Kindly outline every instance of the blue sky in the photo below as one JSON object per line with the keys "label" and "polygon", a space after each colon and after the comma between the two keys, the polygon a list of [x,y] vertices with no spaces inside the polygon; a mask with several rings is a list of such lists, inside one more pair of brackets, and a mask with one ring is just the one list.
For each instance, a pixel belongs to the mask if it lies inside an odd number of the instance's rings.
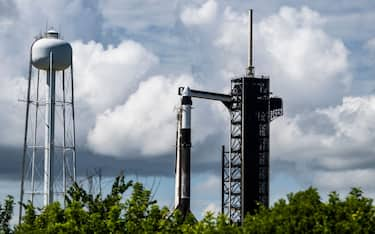
{"label": "blue sky", "polygon": [[[155,196],[162,204],[173,205],[174,165],[175,109],[178,105],[177,86],[188,85],[194,88],[228,93],[231,78],[245,73],[247,44],[247,9],[254,8],[255,74],[270,75],[272,92],[284,98],[285,115],[271,123],[271,201],[275,200],[290,192],[313,186],[325,193],[334,190],[345,193],[353,186],[361,186],[369,196],[375,197],[375,186],[372,180],[375,176],[375,153],[372,146],[375,139],[375,87],[374,78],[375,40],[375,3],[371,1],[322,1],[273,0],[269,1],[179,0],[167,1],[145,0],[97,0],[93,1],[75,0],[46,1],[38,0],[0,0],[0,108],[0,123],[2,130],[0,134],[0,199],[9,193],[18,197],[20,161],[24,122],[24,104],[16,101],[25,96],[25,80],[28,66],[29,48],[34,37],[53,25],[73,47],[75,75],[79,175],[84,176],[87,169],[102,168],[105,178],[111,178],[123,170],[132,178],[137,178],[151,186],[154,177],[160,184]],[[199,215],[205,210],[218,210],[220,203],[220,146],[228,142],[228,118],[226,110],[218,103],[194,100],[192,131],[193,211]]]}

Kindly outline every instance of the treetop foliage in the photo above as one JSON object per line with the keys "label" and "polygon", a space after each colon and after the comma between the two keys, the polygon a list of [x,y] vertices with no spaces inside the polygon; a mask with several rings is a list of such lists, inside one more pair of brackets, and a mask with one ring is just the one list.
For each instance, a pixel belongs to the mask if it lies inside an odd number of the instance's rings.
{"label": "treetop foliage", "polygon": [[[340,199],[339,195],[335,192],[330,193],[327,203],[322,201],[318,192],[315,188],[310,188],[304,191],[288,194],[286,199],[280,199],[269,209],[261,206],[254,215],[247,215],[241,226],[230,222],[229,218],[222,214],[216,215],[208,212],[202,220],[198,221],[191,215],[183,218],[179,211],[171,211],[166,207],[160,208],[155,201],[151,199],[151,192],[143,187],[141,183],[131,181],[125,182],[124,176],[118,176],[115,181],[109,194],[103,198],[101,194],[93,196],[76,184],[71,187],[67,194],[64,208],[57,202],[43,208],[39,211],[30,203],[24,204],[25,212],[21,224],[11,228],[10,223],[13,213],[14,199],[9,195],[0,208],[0,233],[219,233],[332,233],[375,233],[375,208],[372,204],[372,199],[364,197],[362,191],[354,187],[345,199]],[[124,193],[131,189],[130,196],[124,198]]]}

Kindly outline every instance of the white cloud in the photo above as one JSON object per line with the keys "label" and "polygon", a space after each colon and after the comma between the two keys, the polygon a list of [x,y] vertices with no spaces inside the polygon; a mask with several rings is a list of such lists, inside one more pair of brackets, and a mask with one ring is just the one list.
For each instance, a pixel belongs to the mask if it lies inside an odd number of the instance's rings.
{"label": "white cloud", "polygon": [[[298,9],[283,6],[278,13],[264,18],[254,25],[254,57],[256,73],[270,75],[272,90],[275,94],[282,96],[285,101],[287,110],[294,113],[330,104],[336,104],[349,90],[351,79],[348,57],[349,53],[342,41],[329,35],[324,29],[325,19],[316,12],[306,7]],[[244,73],[246,64],[248,34],[247,29],[247,15],[235,12],[229,8],[226,8],[223,16],[224,20],[219,26],[218,35],[214,42],[217,49],[222,50],[222,65],[220,69],[223,74],[233,74]]]}
{"label": "white cloud", "polygon": [[[275,151],[280,152],[281,155],[289,153],[291,160],[298,159],[302,156],[291,152],[293,151],[306,151],[306,147],[311,147],[309,155],[315,157],[314,148],[322,153],[322,151],[333,155],[338,152],[344,152],[351,149],[360,148],[369,149],[368,147],[375,138],[375,96],[364,96],[362,97],[344,97],[340,105],[323,109],[318,109],[309,115],[316,119],[311,120],[307,113],[300,114],[294,117],[284,116],[274,122],[272,128],[272,138],[275,143]],[[331,129],[327,132],[327,128]],[[288,160],[286,157],[282,159]],[[304,152],[303,155],[308,154]]]}
{"label": "white cloud", "polygon": [[[375,188],[366,176],[375,173],[375,157],[374,159],[375,151],[372,146],[375,139],[375,96],[364,96],[362,97],[345,97],[340,105],[328,108],[315,110],[311,115],[315,119],[313,120],[306,114],[300,114],[293,118],[286,116],[275,121],[272,125],[271,137],[273,145],[271,158],[275,161],[284,161],[292,163],[296,165],[297,173],[303,173],[303,177],[308,177],[311,183],[315,186],[328,190],[349,188],[356,186],[360,186],[375,192]],[[352,175],[351,179],[348,178]]]}
{"label": "white cloud", "polygon": [[273,91],[284,97],[288,110],[299,111],[313,107],[336,103],[348,90],[350,84],[351,78],[348,61],[348,52],[342,41],[332,37],[322,29],[324,20],[318,13],[313,11],[306,7],[297,10],[293,8],[282,7],[277,15],[271,16],[260,22],[258,26],[258,30],[260,37],[257,41],[264,52],[261,59],[260,70],[265,71],[269,68]]}
{"label": "white cloud", "polygon": [[105,49],[102,44],[97,42],[91,41],[86,44],[82,42],[78,41],[72,43],[76,78],[76,95],[78,99],[83,99],[97,112],[113,107],[124,102],[145,76],[150,69],[158,63],[158,59],[154,54],[147,50],[140,44],[129,40],[121,42],[117,47],[109,46]]}
{"label": "white cloud", "polygon": [[334,125],[336,132],[335,138],[337,139],[349,141],[345,143],[360,144],[371,144],[372,139],[375,139],[375,96],[367,96],[363,97],[345,97],[341,105],[331,108],[324,110],[319,110],[319,112],[326,114],[331,121]]}
{"label": "white cloud", "polygon": [[[318,82],[325,79],[333,79],[338,72],[344,71],[347,67],[347,51],[343,43],[339,40],[332,38],[325,32],[321,28],[321,18],[318,13],[313,11],[306,7],[304,7],[299,11],[293,8],[283,7],[280,10],[278,15],[272,16],[266,19],[259,24],[259,31],[262,38],[265,43],[265,50],[270,56],[279,68],[284,71],[289,78],[294,81],[305,80],[306,82],[310,80]],[[316,74],[317,70],[320,73]]]}
{"label": "white cloud", "polygon": [[223,20],[219,28],[219,32],[218,36],[214,42],[215,46],[228,52],[233,52],[237,54],[237,55],[241,53],[247,52],[248,34],[248,19],[247,15],[238,13],[234,11],[229,7],[224,9]]}
{"label": "white cloud", "polygon": [[[94,128],[89,132],[88,138],[88,142],[91,148],[96,152],[115,156],[124,157],[124,153],[135,152],[139,152],[145,156],[159,155],[173,150],[175,144],[175,140],[176,122],[175,124],[176,113],[174,110],[178,103],[177,89],[179,86],[188,85],[193,83],[191,77],[186,76],[182,76],[175,78],[159,76],[155,76],[146,81],[141,82],[137,91],[131,95],[125,103],[105,112],[97,117],[96,124]],[[126,157],[132,157],[132,155],[126,155]]]}
{"label": "white cloud", "polygon": [[[305,7],[298,9],[284,7],[275,15],[263,19],[256,25],[255,30],[256,41],[263,50],[257,52],[256,58],[261,62],[260,69],[269,68],[272,86],[277,88],[275,93],[283,97],[288,109],[292,110],[285,119],[277,122],[274,131],[283,133],[271,141],[278,142],[276,148],[280,155],[284,155],[288,152],[294,152],[298,149],[313,149],[317,144],[326,147],[331,143],[333,136],[323,137],[315,132],[305,132],[298,124],[302,121],[310,121],[305,115],[297,114],[302,105],[306,105],[309,111],[313,110],[318,106],[327,106],[327,103],[336,103],[331,99],[340,100],[350,76],[343,74],[348,71],[347,57],[348,53],[342,42],[329,36],[323,29],[324,19],[317,13]],[[169,101],[163,101],[164,112],[155,114],[153,105],[143,101],[142,95],[151,95],[145,90],[146,84],[156,82],[155,86],[165,82],[167,88],[172,84],[170,78],[154,78],[142,83],[138,90],[126,101],[122,101],[121,105],[97,117],[96,125],[89,134],[88,143],[95,152],[120,156],[125,152],[139,151],[144,155],[156,155],[173,151],[175,124],[175,117],[170,108],[176,104]],[[217,61],[214,65],[220,69],[227,70],[229,75],[231,69],[240,69],[247,60],[240,62],[241,56],[246,53],[247,39],[247,15],[238,13],[226,7],[223,20],[219,22],[218,31],[209,36],[201,39],[210,39],[216,37],[213,49],[223,49],[218,53]],[[227,134],[222,127],[224,119],[210,122],[203,114],[201,120],[197,121],[197,126],[201,126],[207,134],[197,134],[197,141],[203,142],[213,132]],[[323,112],[313,111],[317,118],[322,118],[323,123],[329,116]],[[160,139],[165,139],[161,144],[151,140],[159,134],[160,129],[164,129]],[[295,137],[301,140],[297,147],[293,143]],[[170,98],[176,100],[176,94],[173,88]],[[212,110],[204,110],[205,116],[212,115]],[[309,153],[303,153],[308,160],[312,160]],[[140,123],[147,123],[138,128],[134,130],[134,125],[139,127]],[[153,118],[157,119],[153,122],[144,121]],[[132,116],[143,116],[136,118]]]}
{"label": "white cloud", "polygon": [[199,25],[204,25],[212,23],[215,20],[218,6],[215,0],[209,0],[203,4],[198,8],[194,7],[186,7],[182,12],[180,16],[181,21],[186,25],[188,26]]}
{"label": "white cloud", "polygon": [[220,208],[217,204],[213,203],[209,203],[203,210],[202,215],[201,213],[202,217],[209,212],[210,212],[216,215],[217,214],[220,212],[221,208],[221,206]]}

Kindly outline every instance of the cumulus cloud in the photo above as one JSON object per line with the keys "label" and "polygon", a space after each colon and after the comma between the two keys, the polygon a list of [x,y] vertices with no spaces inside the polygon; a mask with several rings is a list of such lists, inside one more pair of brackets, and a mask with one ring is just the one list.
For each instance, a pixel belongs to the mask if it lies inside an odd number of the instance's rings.
{"label": "cumulus cloud", "polygon": [[[261,60],[260,71],[266,67],[270,69],[271,81],[277,92],[283,97],[288,109],[288,117],[275,126],[278,130],[284,134],[280,136],[275,136],[277,144],[280,145],[278,152],[294,152],[293,137],[301,139],[299,147],[308,147],[312,149],[318,144],[322,144],[320,138],[315,133],[323,130],[315,128],[310,128],[311,132],[306,132],[299,124],[314,122],[323,126],[330,125],[331,121],[326,113],[314,111],[317,106],[326,106],[343,96],[343,89],[347,86],[351,76],[344,73],[348,71],[347,56],[347,50],[341,41],[330,36],[322,29],[325,19],[316,12],[306,7],[299,9],[284,7],[276,14],[262,19],[255,27],[256,40],[264,50],[257,52],[257,59]],[[134,126],[137,126],[151,115],[156,115],[154,111],[144,114],[147,110],[155,109],[150,104],[135,100],[143,100],[141,95],[150,95],[145,89],[147,83],[158,83],[154,85],[159,88],[159,83],[166,83],[165,87],[172,87],[170,78],[159,78],[150,79],[141,84],[136,92],[118,106],[98,116],[95,127],[91,130],[88,139],[89,144],[95,152],[119,156],[124,152],[139,151],[144,155],[156,155],[172,151],[175,127],[175,117],[171,109],[159,113],[154,118],[158,121],[149,122],[147,126],[134,130]],[[224,69],[240,69],[247,60],[240,61],[241,56],[246,54],[247,38],[247,15],[238,13],[227,7],[223,13],[223,18],[219,24],[218,31],[213,33],[214,41],[214,49],[223,49],[218,52],[217,63],[214,64],[217,70]],[[201,134],[200,140],[204,141],[209,134],[213,132],[227,134],[222,127],[226,118],[222,118],[209,124],[200,124],[204,129],[211,127],[208,134]],[[161,144],[156,144],[151,140],[160,129],[164,129],[170,133],[161,135],[165,141]],[[309,107],[301,110],[308,110],[314,114],[297,114],[302,104]],[[225,111],[215,107],[214,111],[206,109],[205,114],[211,115],[215,112],[225,113]],[[163,101],[163,106],[173,106],[177,102]],[[207,8],[209,1],[194,10]],[[175,100],[176,96],[173,88],[170,98]],[[320,73],[314,73],[315,69]],[[136,118],[131,116],[143,116]],[[126,141],[130,144],[122,144]],[[284,53],[289,55],[283,57]],[[213,37],[203,38],[208,39]]]}
{"label": "cumulus cloud", "polygon": [[366,96],[364,97],[345,97],[341,105],[323,110],[319,110],[319,112],[326,114],[335,126],[336,134],[336,138],[347,140],[349,141],[345,143],[353,142],[351,143],[355,144],[370,144],[371,140],[375,138],[375,128],[374,124],[375,114],[375,96]]}
{"label": "cumulus cloud", "polygon": [[278,67],[285,67],[288,77],[295,81],[303,79],[307,81],[306,74],[309,79],[315,78],[310,74],[319,71],[319,76],[315,76],[316,80],[335,77],[338,71],[346,70],[347,64],[347,51],[344,45],[340,40],[332,38],[322,30],[321,25],[323,21],[318,13],[313,11],[306,7],[302,7],[300,11],[293,8],[283,7],[280,10],[278,15],[272,16],[261,22],[259,26],[259,31],[266,46],[265,51],[269,53],[275,63],[280,65]]}
{"label": "cumulus cloud", "polygon": [[212,23],[216,16],[218,7],[216,1],[214,0],[208,0],[208,1],[201,5],[199,8],[195,7],[186,7],[182,12],[180,16],[181,21],[186,25],[188,26],[199,25],[204,25]]}
{"label": "cumulus cloud", "polygon": [[[105,112],[97,117],[95,126],[89,133],[88,138],[88,142],[90,146],[95,152],[117,156],[125,156],[124,154],[134,151],[140,153],[145,156],[159,155],[173,150],[175,144],[175,140],[176,122],[175,124],[176,112],[172,110],[178,105],[177,89],[179,86],[193,84],[192,78],[187,76],[181,76],[177,78],[159,76],[155,76],[145,81],[141,82],[136,92],[131,95],[125,103]],[[126,155],[126,157],[132,157],[132,155]]]}
{"label": "cumulus cloud", "polygon": [[248,31],[247,23],[248,25],[248,18],[245,14],[241,14],[237,12],[232,10],[230,7],[226,7],[223,14],[223,18],[219,30],[218,35],[214,43],[218,48],[223,49],[227,52],[231,52],[237,55],[241,53],[246,53],[247,49]]}
{"label": "cumulus cloud", "polygon": [[[375,117],[375,99],[372,95],[362,97],[345,97],[340,105],[333,107],[322,109],[317,109],[310,114],[300,114],[294,117],[285,116],[273,123],[272,138],[275,143],[275,151],[279,152],[283,160],[304,160],[314,159],[320,155],[328,155],[336,159],[343,160],[349,159],[345,155],[353,153],[348,151],[364,149],[368,149],[373,139],[375,139],[373,118]],[[331,168],[330,164],[326,163],[327,158],[322,157],[320,161],[321,164]],[[336,169],[344,169],[337,167],[342,164],[336,161]],[[357,161],[362,161],[364,158],[359,157]],[[297,156],[298,150],[302,153]],[[310,119],[315,117],[315,120]]]}
{"label": "cumulus cloud", "polygon": [[[254,25],[255,51],[255,61],[256,71],[271,76],[271,83],[273,91],[284,98],[287,110],[295,113],[299,111],[318,107],[324,105],[337,103],[343,95],[347,94],[350,86],[351,76],[349,71],[348,50],[340,39],[330,36],[324,29],[325,19],[318,13],[306,7],[298,9],[283,6],[278,13],[264,18]],[[228,8],[224,12],[225,21],[220,28],[219,34],[214,44],[224,51],[230,59],[228,63],[222,65],[223,74],[234,74],[240,69],[245,67],[247,42],[247,15],[239,14]]]}
{"label": "cumulus cloud", "polygon": [[145,74],[154,66],[158,63],[158,58],[151,52],[147,50],[140,44],[131,40],[127,40],[114,47],[110,45],[106,48],[100,43],[91,41],[86,44],[80,41],[72,42],[74,59],[74,63],[76,70],[76,97],[83,99],[97,112],[113,107],[123,102],[137,86],[140,81],[145,78]]}
{"label": "cumulus cloud", "polygon": [[292,8],[282,7],[277,15],[270,17],[259,23],[259,32],[262,42],[260,46],[264,49],[265,55],[261,60],[263,64],[272,65],[269,67],[263,66],[259,66],[261,70],[270,69],[271,81],[275,91],[280,95],[284,97],[287,104],[287,110],[295,111],[299,111],[326,105],[337,103],[343,95],[347,93],[351,79],[348,60],[348,52],[342,41],[332,37],[322,29],[322,24],[325,20],[318,20],[321,18],[318,13],[313,11],[306,7],[297,10]]}
{"label": "cumulus cloud", "polygon": [[[321,188],[329,190],[349,188],[355,186],[360,186],[375,191],[375,187],[370,182],[367,178],[368,175],[375,173],[375,160],[373,156],[375,152],[372,148],[372,145],[375,140],[374,128],[375,110],[375,96],[364,96],[362,97],[345,97],[340,105],[333,107],[317,109],[309,116],[305,114],[300,114],[293,118],[287,116],[275,121],[272,125],[271,137],[273,144],[272,153],[272,158],[276,163],[278,160],[290,162],[296,165],[297,173],[304,171],[305,176],[309,177],[310,183]],[[315,121],[305,121],[312,116],[315,118]],[[351,179],[345,180],[349,175],[353,175]],[[326,126],[330,126],[328,131]]]}
{"label": "cumulus cloud", "polygon": [[[106,155],[129,158],[140,155],[146,157],[156,157],[167,154],[172,154],[175,150],[176,114],[176,108],[178,108],[180,99],[177,94],[177,88],[183,86],[189,86],[200,89],[200,85],[195,82],[191,76],[182,75],[180,76],[155,76],[141,82],[137,90],[124,103],[102,113],[97,116],[96,120],[95,127],[91,129],[88,135],[88,145],[94,152]],[[193,109],[192,126],[192,141],[193,147],[203,144],[208,137],[221,132],[223,128],[218,128],[222,122],[222,117],[213,115],[216,107],[207,103],[203,103],[198,100],[193,100],[193,107],[200,106]]]}
{"label": "cumulus cloud", "polygon": [[202,215],[201,213],[202,217],[209,212],[213,213],[214,214],[218,214],[220,212],[221,208],[221,206],[220,208],[217,204],[213,203],[209,203],[203,210]]}

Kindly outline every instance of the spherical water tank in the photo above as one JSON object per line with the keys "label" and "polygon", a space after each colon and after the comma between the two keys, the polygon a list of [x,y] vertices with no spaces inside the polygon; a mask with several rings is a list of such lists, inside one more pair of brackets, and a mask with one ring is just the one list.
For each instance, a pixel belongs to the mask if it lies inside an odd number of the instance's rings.
{"label": "spherical water tank", "polygon": [[67,42],[58,38],[58,32],[53,30],[49,30],[44,37],[36,41],[35,42],[32,47],[32,65],[39,69],[46,70],[50,70],[50,54],[52,54],[52,70],[63,70],[67,68],[71,65],[72,50],[71,45]]}

